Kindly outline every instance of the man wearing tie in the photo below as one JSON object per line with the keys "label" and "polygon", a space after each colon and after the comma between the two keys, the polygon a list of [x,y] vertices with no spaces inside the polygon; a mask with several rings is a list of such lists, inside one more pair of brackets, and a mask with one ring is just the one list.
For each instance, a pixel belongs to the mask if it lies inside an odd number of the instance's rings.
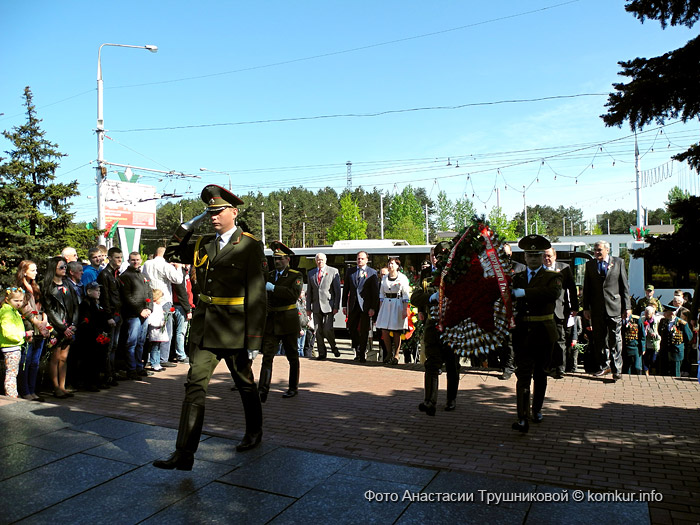
{"label": "man wearing tie", "polygon": [[357,255],[357,267],[346,272],[342,297],[343,313],[347,319],[347,327],[350,334],[353,348],[357,352],[356,359],[360,362],[366,362],[366,347],[371,323],[377,309],[379,300],[379,284],[376,270],[368,266],[368,254],[361,250]]}
{"label": "man wearing tie", "polygon": [[512,424],[513,429],[524,433],[529,430],[530,401],[530,386],[533,381],[532,418],[535,423],[539,423],[544,419],[541,412],[546,392],[547,380],[546,369],[550,364],[552,347],[557,336],[553,312],[562,287],[560,273],[545,270],[543,266],[543,252],[552,246],[547,239],[538,235],[530,235],[521,239],[518,245],[525,253],[526,271],[517,273],[513,276],[513,290],[515,317],[515,328],[512,333],[515,356],[517,381],[516,388],[518,421]]}
{"label": "man wearing tie", "polygon": [[562,290],[555,306],[554,317],[557,328],[557,339],[553,346],[551,368],[553,379],[562,379],[565,374],[567,357],[566,336],[566,329],[570,317],[575,317],[578,312],[578,296],[575,281],[569,264],[556,261],[556,252],[552,247],[544,251],[544,266],[546,270],[558,272],[562,275]]}
{"label": "man wearing tie", "polygon": [[275,271],[271,272],[267,280],[266,287],[268,298],[268,309],[262,351],[263,355],[258,388],[261,402],[266,403],[270,387],[274,357],[277,353],[281,341],[290,368],[288,391],[281,397],[288,398],[296,396],[298,392],[299,370],[298,338],[300,329],[299,314],[297,310],[297,301],[302,293],[303,283],[301,273],[289,268],[290,256],[294,255],[293,251],[280,241],[271,241],[270,246],[273,252]]}
{"label": "man wearing tie", "polygon": [[[192,318],[190,328],[190,367],[185,386],[186,392],[182,407],[175,451],[169,459],[154,461],[153,466],[163,469],[191,470],[203,427],[205,401],[210,380],[220,360],[225,359],[240,395],[244,410],[246,431],[242,440],[235,448],[239,452],[258,447],[262,438],[262,408],[251,368],[252,358],[261,349],[266,318],[267,298],[265,287],[266,260],[261,242],[235,224],[238,207],[244,201],[220,186],[208,185],[202,190],[201,199],[207,206],[206,211],[178,228],[164,256],[172,262],[193,264],[200,293],[199,302]],[[190,242],[190,238],[198,224],[208,218],[217,235],[204,235]]]}
{"label": "man wearing tie", "polygon": [[325,254],[319,252],[315,257],[317,268],[308,271],[308,278],[306,306],[307,316],[313,315],[313,319],[316,330],[316,337],[318,348],[318,355],[317,360],[326,360],[327,354],[325,339],[330,343],[331,349],[335,357],[341,357],[336,344],[333,324],[335,315],[338,311],[340,303],[341,293],[340,279],[338,270],[326,264],[327,258]]}
{"label": "man wearing tie", "polygon": [[598,356],[599,371],[594,372],[594,376],[601,377],[613,371],[613,380],[622,379],[622,347],[621,328],[622,318],[628,318],[632,313],[628,282],[623,259],[609,255],[610,245],[605,241],[597,241],[594,246],[594,259],[585,264],[583,291],[583,313],[585,318],[590,321],[593,332],[593,347]]}

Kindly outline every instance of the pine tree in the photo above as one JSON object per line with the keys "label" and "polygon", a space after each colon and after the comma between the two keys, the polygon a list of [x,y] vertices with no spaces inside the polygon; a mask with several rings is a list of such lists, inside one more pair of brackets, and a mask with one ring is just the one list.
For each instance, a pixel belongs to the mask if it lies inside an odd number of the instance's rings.
{"label": "pine tree", "polygon": [[0,259],[4,264],[0,266],[0,271],[6,274],[13,272],[20,260],[30,258],[41,264],[46,258],[58,254],[63,247],[69,232],[73,217],[67,199],[78,194],[78,182],[74,181],[68,184],[53,183],[60,159],[65,155],[57,150],[58,145],[47,140],[37,117],[31,90],[26,86],[24,95],[27,118],[26,123],[2,134],[11,144],[13,149],[5,152],[9,157],[0,159]]}
{"label": "pine tree", "polygon": [[[696,37],[680,48],[657,57],[618,62],[623,69],[619,74],[630,79],[628,83],[617,83],[613,85],[617,92],[610,94],[607,105],[608,113],[601,116],[607,126],[620,126],[627,120],[634,131],[654,121],[662,125],[668,119],[680,117],[684,123],[700,115],[700,38]],[[632,0],[624,7],[643,23],[647,18],[659,20],[663,30],[668,24],[692,27],[700,17],[700,0]],[[700,143],[696,143],[686,151],[672,158],[681,161],[686,160],[696,171],[700,169]]]}
{"label": "pine tree", "polygon": [[366,239],[367,223],[361,216],[359,206],[350,193],[346,192],[340,199],[340,213],[337,215],[332,227],[328,229],[327,236],[328,242],[332,243],[338,240],[347,240]]}

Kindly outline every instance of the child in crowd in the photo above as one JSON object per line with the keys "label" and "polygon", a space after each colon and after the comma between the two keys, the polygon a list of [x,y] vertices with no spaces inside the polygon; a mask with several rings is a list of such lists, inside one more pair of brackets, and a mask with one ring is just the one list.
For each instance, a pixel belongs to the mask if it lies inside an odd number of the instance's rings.
{"label": "child in crowd", "polygon": [[641,375],[643,369],[642,362],[642,358],[646,345],[646,340],[644,327],[642,317],[635,315],[631,315],[622,321],[622,328],[624,345],[623,364],[623,373],[628,373],[634,375]]}
{"label": "child in crowd", "polygon": [[20,311],[25,301],[24,290],[17,288],[7,288],[0,312],[0,348],[4,356],[5,364],[5,379],[4,386],[6,395],[13,398],[18,398],[17,379],[22,350],[26,338],[33,338],[33,330],[25,331],[25,326]]}
{"label": "child in crowd", "polygon": [[100,372],[104,371],[110,339],[109,338],[110,328],[107,321],[109,317],[106,311],[99,303],[101,288],[99,283],[95,281],[85,284],[85,296],[79,307],[79,322],[75,345],[78,356],[80,380],[84,389],[91,392],[99,392],[101,388],[110,388],[106,383],[100,384]]}
{"label": "child in crowd", "polygon": [[151,370],[158,372],[162,371],[161,358],[167,361],[170,347],[170,342],[166,327],[166,315],[173,315],[170,311],[164,312],[163,292],[159,289],[152,289],[154,305],[152,313],[148,318],[148,339]]}

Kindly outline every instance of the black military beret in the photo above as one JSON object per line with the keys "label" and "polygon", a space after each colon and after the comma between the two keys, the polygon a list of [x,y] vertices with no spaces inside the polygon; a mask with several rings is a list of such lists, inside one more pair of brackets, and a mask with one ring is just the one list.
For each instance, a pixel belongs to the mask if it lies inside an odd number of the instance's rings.
{"label": "black military beret", "polygon": [[273,252],[273,256],[278,257],[292,256],[294,253],[290,248],[285,245],[282,241],[277,240],[270,242],[270,248]]}
{"label": "black military beret", "polygon": [[526,252],[537,253],[541,253],[550,248],[551,248],[551,244],[549,240],[542,236],[535,234],[534,234],[523,237],[519,242],[517,246]]}
{"label": "black military beret", "polygon": [[236,207],[245,203],[238,197],[224,188],[217,185],[208,185],[203,190],[201,194],[201,199],[207,206],[207,211],[214,212],[219,211],[227,207]]}

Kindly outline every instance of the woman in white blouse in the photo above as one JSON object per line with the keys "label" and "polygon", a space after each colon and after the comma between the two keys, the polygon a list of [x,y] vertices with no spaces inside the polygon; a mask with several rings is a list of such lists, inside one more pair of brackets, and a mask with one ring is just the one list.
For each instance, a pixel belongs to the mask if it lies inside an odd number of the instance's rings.
{"label": "woman in white blouse", "polygon": [[408,328],[407,313],[407,308],[410,296],[410,287],[408,279],[405,275],[399,272],[400,262],[399,257],[390,257],[388,263],[388,274],[383,277],[380,287],[380,306],[376,325],[377,329],[382,329],[382,336],[386,350],[385,363],[392,364],[398,364],[402,333]]}

